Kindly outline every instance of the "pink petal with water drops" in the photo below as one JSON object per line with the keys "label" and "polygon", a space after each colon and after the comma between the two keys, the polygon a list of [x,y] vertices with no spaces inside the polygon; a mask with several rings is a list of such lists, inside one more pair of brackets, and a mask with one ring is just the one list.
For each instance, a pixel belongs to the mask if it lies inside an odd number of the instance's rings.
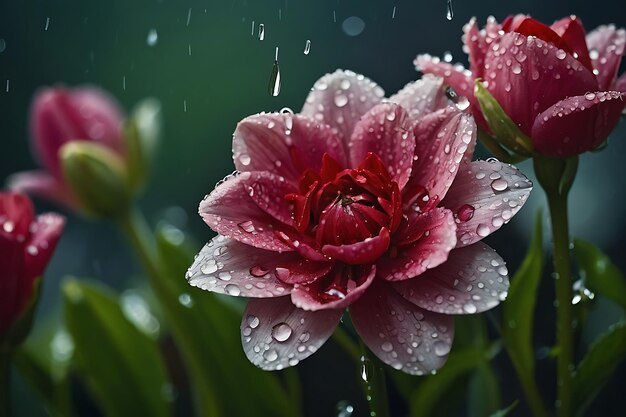
{"label": "pink petal with water drops", "polygon": [[626,93],[626,73],[625,73],[616,81],[615,86],[615,90],[624,93]]}
{"label": "pink petal with water drops", "polygon": [[404,191],[403,199],[405,206],[413,203],[415,190],[425,189],[430,204],[434,205],[443,198],[454,179],[462,160],[470,158],[474,149],[476,140],[476,125],[471,115],[463,113],[455,108],[446,108],[430,114],[417,122],[414,130],[416,139],[415,158],[413,162],[412,175]]}
{"label": "pink petal with water drops", "polygon": [[422,309],[406,300],[393,289],[389,283],[377,281],[366,294],[350,307],[350,317],[358,333],[368,347],[379,359],[396,369],[414,375],[428,374],[442,367],[446,361],[451,347],[454,331],[454,322],[451,316],[434,313]]}
{"label": "pink petal with water drops", "polygon": [[[443,81],[442,86],[442,92],[445,93],[445,88],[449,85],[455,90],[458,95],[468,98],[473,98],[473,83],[472,74],[460,64],[453,64],[441,61],[440,57],[434,57],[428,54],[421,54],[416,57],[414,64],[417,70],[425,74],[422,79],[431,80],[436,76]],[[422,97],[419,90],[414,92],[415,96],[413,100],[417,102],[422,101]],[[445,104],[440,102],[429,110],[433,111],[446,105]],[[397,94],[399,95],[406,91],[410,84]],[[418,104],[422,106],[425,104]]]}
{"label": "pink petal with water drops", "polygon": [[504,260],[491,248],[480,241],[472,245],[453,250],[446,262],[436,268],[427,271],[415,279],[406,280],[393,284],[394,289],[405,298],[420,307],[433,312],[445,314],[469,314],[480,313],[496,306],[506,298],[509,285],[508,273]]}
{"label": "pink petal with water drops", "polygon": [[281,113],[259,114],[247,117],[238,124],[233,136],[233,157],[236,168],[240,171],[267,171],[283,177],[296,184],[305,169],[319,170],[321,166],[322,156],[327,153],[342,165],[346,166],[346,158],[342,141],[331,130],[328,126],[305,116],[285,111]]}
{"label": "pink petal with water drops", "polygon": [[[374,280],[376,273],[376,267],[373,265],[355,267],[349,267],[338,266],[325,277],[311,284],[306,285],[296,284],[291,294],[291,299],[294,305],[305,310],[314,311],[329,309],[344,309],[360,298],[368,289]],[[346,271],[350,268],[350,274]],[[347,274],[350,278],[346,279]]]}
{"label": "pink petal with water drops", "polygon": [[[593,66],[597,71],[596,77],[598,81],[598,88],[601,90],[609,90],[614,89],[614,85],[620,65],[620,63],[626,47],[626,32],[623,28],[618,29],[613,25],[603,25],[588,33],[586,38]],[[587,91],[595,91],[595,89],[590,89]]]}
{"label": "pink petal with water drops", "polygon": [[206,244],[195,259],[186,276],[189,283],[193,286],[210,291],[229,295],[247,297],[277,297],[289,294],[292,286],[277,279],[277,270],[299,258],[297,254],[291,253],[278,253],[254,248],[225,237],[218,235]]}
{"label": "pink petal with water drops", "polygon": [[[395,94],[390,97],[388,101],[398,104],[404,108],[414,120],[418,119],[437,110],[456,105],[446,95],[447,83],[453,84],[440,77],[428,74],[426,74],[419,79],[408,84]],[[459,83],[458,88],[462,89]],[[453,85],[455,89],[458,87]]]}
{"label": "pink petal with water drops", "polygon": [[551,25],[551,29],[558,34],[569,47],[575,55],[575,56],[585,67],[591,71],[593,71],[593,67],[590,58],[585,37],[585,30],[581,20],[572,14],[571,16],[563,18]]}
{"label": "pink petal with water drops", "polygon": [[382,103],[369,110],[356,125],[349,142],[351,166],[356,166],[366,159],[369,153],[375,153],[386,166],[392,180],[398,183],[399,188],[402,189],[410,177],[415,147],[415,139],[412,129],[412,122],[407,112],[401,106],[391,103]]}
{"label": "pink petal with water drops", "polygon": [[490,63],[490,68],[483,77],[488,89],[504,110],[526,135],[530,135],[535,116],[566,96],[580,95],[597,89],[597,83],[593,74],[571,55],[560,49],[536,37],[528,37],[515,33],[507,33],[501,37],[499,42],[488,50],[486,61]]}
{"label": "pink petal with water drops", "polygon": [[482,239],[495,231],[505,224],[516,214],[526,201],[532,189],[532,183],[518,169],[511,165],[502,163],[494,159],[486,161],[476,161],[466,164],[460,168],[459,172],[441,205],[447,207],[454,213],[457,227],[457,247],[467,246]]}
{"label": "pink petal with water drops", "polygon": [[541,154],[549,156],[566,157],[576,155],[594,149],[600,145],[613,130],[619,121],[625,104],[624,99],[626,94],[612,91],[608,92],[587,93],[582,96],[569,97],[557,103],[538,115],[533,127],[532,136],[533,145]]}
{"label": "pink petal with water drops", "polygon": [[244,351],[251,363],[264,370],[280,370],[297,364],[318,350],[332,334],[338,323],[344,310],[327,310],[315,312],[305,311],[294,306],[288,297],[281,297],[272,299],[253,299],[248,302],[241,323],[241,338]]}
{"label": "pink petal with water drops", "polygon": [[456,246],[456,229],[452,212],[444,208],[435,208],[423,214],[415,212],[408,213],[408,218],[403,222],[395,235],[389,253],[377,262],[378,276],[389,281],[398,281],[416,277],[428,269],[436,267],[447,260],[449,252]]}
{"label": "pink petal with water drops", "polygon": [[348,142],[356,124],[364,114],[381,101],[385,94],[383,89],[374,82],[363,76],[348,70],[338,70],[333,73],[325,75],[316,82],[308,96],[302,109],[301,114],[332,127],[333,130],[345,145],[346,154],[348,154]]}
{"label": "pink petal with water drops", "polygon": [[[470,71],[475,78],[480,78],[482,74],[486,51],[485,35],[480,33],[475,17],[472,17],[468,23],[463,28],[464,33],[463,38],[464,43],[467,48],[468,57],[470,65]],[[469,93],[473,96],[473,88]],[[470,82],[472,77],[468,77]]]}
{"label": "pink petal with water drops", "polygon": [[24,264],[25,268],[25,275],[33,279],[41,277],[52,256],[63,231],[65,223],[65,218],[55,213],[47,213],[38,216],[36,220],[30,227],[31,236],[29,241],[25,242],[25,260]]}
{"label": "pink petal with water drops", "polygon": [[292,251],[292,247],[280,239],[277,232],[286,226],[262,210],[249,195],[249,190],[253,182],[253,173],[245,172],[227,179],[216,187],[200,204],[199,212],[206,224],[219,234],[232,238],[248,245],[267,250],[282,251]]}
{"label": "pink petal with water drops", "polygon": [[293,212],[292,205],[285,200],[285,195],[292,193],[297,192],[297,188],[293,183],[289,182],[283,177],[267,172],[260,172],[250,172],[250,178],[245,181],[247,190],[250,197],[258,207],[275,219],[287,225],[294,227]]}

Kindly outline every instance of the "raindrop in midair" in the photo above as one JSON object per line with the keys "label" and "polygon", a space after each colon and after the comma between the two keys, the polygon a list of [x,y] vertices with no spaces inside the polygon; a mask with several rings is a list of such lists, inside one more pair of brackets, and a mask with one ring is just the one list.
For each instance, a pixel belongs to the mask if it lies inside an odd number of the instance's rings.
{"label": "raindrop in midair", "polygon": [[47,31],[48,31],[49,26],[50,22],[50,17],[47,17],[46,20],[45,26],[44,30]]}
{"label": "raindrop in midair", "polygon": [[453,19],[454,14],[452,6],[452,0],[447,0],[446,7],[446,19],[450,21],[451,20]]}
{"label": "raindrop in midair", "polygon": [[187,17],[186,24],[187,28],[189,26],[192,12],[192,8],[189,8]]}
{"label": "raindrop in midair", "polygon": [[158,40],[158,34],[156,29],[150,29],[147,36],[146,42],[148,46],[154,46],[157,44]]}
{"label": "raindrop in midair", "polygon": [[268,88],[268,92],[270,95],[275,97],[279,95],[281,87],[281,78],[279,65],[278,58],[279,50],[278,45],[275,50],[275,57],[270,76],[269,81]]}
{"label": "raindrop in midair", "polygon": [[251,29],[251,36],[254,36],[255,23],[254,19],[252,22]]}
{"label": "raindrop in midair", "polygon": [[258,39],[261,41],[263,41],[265,37],[265,31],[264,24],[260,23],[258,26]]}
{"label": "raindrop in midair", "polygon": [[392,19],[395,19],[396,11],[396,6],[394,6],[392,12]]}
{"label": "raindrop in midair", "polygon": [[304,51],[303,50],[304,55],[308,55],[310,52],[311,45],[311,41],[307,39],[305,44]]}

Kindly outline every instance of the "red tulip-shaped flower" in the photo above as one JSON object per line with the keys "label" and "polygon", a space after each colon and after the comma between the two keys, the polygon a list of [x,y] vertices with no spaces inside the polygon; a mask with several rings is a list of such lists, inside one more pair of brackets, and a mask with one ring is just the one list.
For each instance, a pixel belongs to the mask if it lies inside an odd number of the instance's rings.
{"label": "red tulip-shaped flower", "polygon": [[207,224],[220,234],[204,247],[187,273],[190,284],[214,292],[250,298],[241,325],[242,344],[250,362],[268,371],[294,365],[317,350],[330,336],[347,307],[359,336],[382,361],[410,374],[422,374],[439,368],[446,360],[453,339],[453,314],[471,314],[490,309],[505,298],[508,285],[507,270],[502,259],[480,240],[510,220],[525,202],[532,185],[516,168],[496,161],[470,161],[475,142],[476,123],[447,98],[442,79],[430,75],[411,84],[385,102],[383,89],[364,77],[348,71],[337,71],[317,81],[300,114],[285,112],[253,115],[238,123],[233,140],[234,163],[239,173],[224,180],[201,202],[199,212]]}
{"label": "red tulip-shaped flower", "polygon": [[122,114],[114,100],[106,93],[96,88],[88,87],[70,89],[56,87],[42,90],[36,96],[32,105],[30,117],[30,127],[33,152],[45,171],[24,172],[14,175],[10,181],[11,188],[53,200],[75,209],[81,205],[64,176],[60,152],[63,145],[75,141],[86,141],[99,144],[105,149],[121,156],[124,152],[124,144],[122,134]]}
{"label": "red tulip-shaped flower", "polygon": [[491,16],[485,28],[479,31],[474,18],[464,28],[465,48],[469,55],[470,71],[459,65],[454,66],[427,55],[419,55],[415,62],[419,70],[442,76],[461,94],[469,98],[472,111],[483,128],[489,129],[481,114],[479,105],[474,98],[474,79],[482,79],[486,87],[508,115],[531,140],[536,151],[546,156],[568,157],[594,149],[601,144],[615,127],[625,106],[626,75],[617,78],[620,62],[626,46],[626,31],[610,26],[601,26],[587,35],[580,19],[572,15],[547,26],[525,15],[508,16],[501,25]]}
{"label": "red tulip-shaped flower", "polygon": [[0,193],[0,335],[9,328],[25,309],[33,297],[33,285],[36,278],[41,276],[51,257],[61,234],[64,224],[64,217],[51,213],[45,214],[35,217],[32,204],[26,196],[16,193]]}

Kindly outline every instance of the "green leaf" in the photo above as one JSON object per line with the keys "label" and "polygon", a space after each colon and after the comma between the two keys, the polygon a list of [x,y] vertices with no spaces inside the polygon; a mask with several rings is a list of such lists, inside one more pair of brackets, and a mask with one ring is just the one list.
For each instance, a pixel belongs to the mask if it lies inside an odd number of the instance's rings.
{"label": "green leaf", "polygon": [[495,412],[496,413],[491,414],[490,417],[505,417],[517,406],[518,402],[517,400],[510,405],[506,408]]}
{"label": "green leaf", "polygon": [[507,299],[503,304],[502,338],[511,359],[518,373],[530,379],[534,378],[534,360],[532,336],[534,313],[537,291],[542,274],[544,264],[542,230],[542,212],[540,209],[536,215],[532,240],[526,256],[521,266],[512,279]]}
{"label": "green leaf", "polygon": [[152,338],[139,330],[125,318],[115,296],[105,289],[92,284],[87,284],[71,279],[64,283],[63,288],[66,324],[75,345],[74,357],[78,368],[105,414],[109,416],[139,416],[143,415],[166,417],[171,415],[172,407],[171,401],[165,394],[169,384],[158,346]]}
{"label": "green leaf", "polygon": [[530,140],[509,117],[497,101],[483,85],[481,80],[475,80],[474,94],[479,103],[482,112],[496,140],[519,155],[530,156],[534,150]]}
{"label": "green leaf", "polygon": [[620,362],[626,358],[626,322],[619,322],[611,327],[608,332],[595,341],[590,347],[586,355],[579,365],[573,379],[573,387],[574,393],[573,397],[575,402],[573,409],[579,410],[580,415],[584,415],[584,411],[599,392],[604,384],[609,378]]}
{"label": "green leaf", "polygon": [[[193,253],[187,249],[182,232],[171,226],[163,226],[157,232],[157,244],[159,256],[167,272],[167,281],[155,283],[155,292],[163,307],[166,317],[171,324],[170,328],[187,366],[198,398],[202,404],[200,411],[203,416],[296,416],[300,414],[297,403],[287,395],[278,378],[279,374],[262,371],[251,364],[246,358],[241,345],[240,333],[241,309],[235,308],[232,297],[219,296],[190,286],[185,279],[185,273],[193,260]],[[236,398],[245,398],[245,400],[233,400]]]}
{"label": "green leaf", "polygon": [[578,266],[580,274],[586,286],[594,292],[600,294],[606,298],[612,300],[626,310],[626,281],[624,277],[617,267],[594,245],[581,239],[574,239],[574,253]]}
{"label": "green leaf", "polygon": [[500,386],[490,363],[484,363],[475,370],[470,380],[468,390],[467,399],[469,406],[468,417],[483,417],[489,415],[500,408],[501,404],[501,397]]}
{"label": "green leaf", "polygon": [[489,357],[488,353],[482,348],[466,348],[462,350],[453,351],[445,365],[436,375],[425,377],[418,387],[412,394],[409,401],[411,416],[422,416],[437,415],[435,409],[438,402],[444,398],[449,388],[460,378],[469,374],[470,372],[488,361]]}

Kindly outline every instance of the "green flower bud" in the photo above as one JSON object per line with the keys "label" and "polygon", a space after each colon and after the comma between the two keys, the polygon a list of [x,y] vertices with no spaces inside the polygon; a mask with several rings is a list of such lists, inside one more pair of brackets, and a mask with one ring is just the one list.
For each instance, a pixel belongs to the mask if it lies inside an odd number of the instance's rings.
{"label": "green flower bud", "polygon": [[136,106],[131,116],[126,122],[124,132],[124,136],[127,152],[127,164],[129,183],[132,190],[135,191],[141,188],[149,175],[151,164],[155,150],[158,144],[161,133],[161,107],[159,102],[154,99],[145,99]]}

